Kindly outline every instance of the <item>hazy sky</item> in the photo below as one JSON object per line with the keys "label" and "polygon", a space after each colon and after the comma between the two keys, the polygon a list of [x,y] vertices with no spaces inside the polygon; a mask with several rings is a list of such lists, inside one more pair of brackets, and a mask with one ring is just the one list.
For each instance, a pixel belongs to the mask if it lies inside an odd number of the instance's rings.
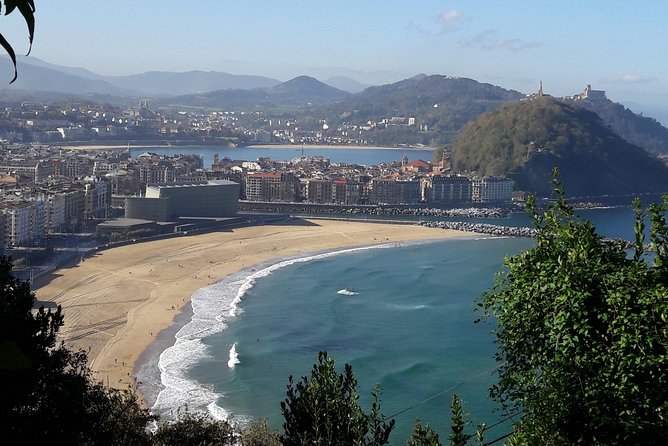
{"label": "hazy sky", "polygon": [[[256,74],[285,81],[304,73],[324,80],[332,76],[347,76],[368,84],[390,83],[420,73],[467,77],[528,93],[535,91],[541,79],[546,92],[559,96],[579,93],[588,82],[595,89],[605,89],[612,100],[668,105],[668,3],[664,0],[619,1],[609,0],[552,1],[496,0],[437,1],[427,0],[345,0],[331,1],[303,0],[201,0],[197,1],[155,0],[123,0],[107,1],[85,0],[35,0],[37,28],[32,55],[58,65],[83,67],[103,75],[130,74],[153,70],[169,71],[212,70],[238,74]],[[18,13],[0,19],[0,30],[19,52],[27,50],[27,33]]]}

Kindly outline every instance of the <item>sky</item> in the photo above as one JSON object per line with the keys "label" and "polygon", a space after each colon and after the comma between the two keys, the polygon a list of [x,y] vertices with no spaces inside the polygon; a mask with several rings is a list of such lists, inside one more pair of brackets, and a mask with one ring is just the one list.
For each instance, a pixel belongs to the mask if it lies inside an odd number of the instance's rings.
{"label": "sky", "polygon": [[[346,76],[368,85],[391,83],[421,73],[465,77],[528,93],[535,92],[542,80],[545,92],[557,96],[574,95],[590,83],[593,89],[606,90],[612,100],[668,108],[668,3],[664,0],[592,0],[582,1],[468,0],[464,1],[406,0],[279,0],[201,0],[192,2],[171,0],[59,1],[36,0],[36,33],[31,55],[54,64],[85,68],[102,75],[120,75],[154,71],[181,71],[200,70],[259,75],[285,81],[300,75],[309,75],[324,81],[333,76]],[[19,13],[0,17],[0,31],[19,53],[28,51],[27,31]]]}

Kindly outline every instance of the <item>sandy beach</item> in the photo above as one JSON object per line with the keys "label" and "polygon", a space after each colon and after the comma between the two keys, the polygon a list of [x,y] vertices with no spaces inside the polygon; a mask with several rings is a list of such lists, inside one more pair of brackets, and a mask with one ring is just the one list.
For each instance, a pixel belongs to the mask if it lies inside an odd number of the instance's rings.
{"label": "sandy beach", "polygon": [[55,271],[50,280],[35,291],[39,301],[61,304],[66,318],[60,333],[67,346],[79,348],[89,351],[89,365],[99,379],[113,387],[126,388],[133,385],[135,365],[143,351],[147,349],[161,331],[171,326],[175,317],[199,288],[218,281],[230,274],[273,259],[349,247],[408,241],[470,236],[470,233],[408,225],[322,220],[294,220],[272,225],[238,228],[234,230],[141,243],[103,251],[71,267]]}

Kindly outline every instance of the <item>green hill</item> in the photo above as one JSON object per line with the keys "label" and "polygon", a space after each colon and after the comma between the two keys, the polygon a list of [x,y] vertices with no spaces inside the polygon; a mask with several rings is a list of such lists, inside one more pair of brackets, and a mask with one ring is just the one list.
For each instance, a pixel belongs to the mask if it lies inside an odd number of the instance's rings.
{"label": "green hill", "polygon": [[668,155],[668,129],[660,124],[656,119],[639,115],[623,105],[612,101],[607,99],[589,100],[575,100],[571,102],[574,105],[594,112],[616,133],[628,141],[643,148],[649,152],[658,155]]}
{"label": "green hill", "polygon": [[602,195],[668,191],[668,168],[656,158],[641,148],[626,141],[615,133],[594,113],[556,100],[550,97],[537,97],[520,103],[508,104],[497,111],[483,114],[467,125],[457,137],[452,147],[452,163],[456,170],[475,171],[482,175],[506,175],[515,179],[517,189],[546,195],[551,192],[551,172],[554,167],[559,167],[567,192],[574,196],[597,196]]}
{"label": "green hill", "polygon": [[370,138],[375,143],[383,144],[412,143],[437,144],[450,143],[466,123],[474,119],[482,113],[498,109],[504,103],[518,101],[525,96],[519,92],[465,78],[458,78],[440,75],[420,75],[391,84],[371,87],[336,104],[323,107],[322,112],[330,123],[337,124],[348,123],[363,125],[370,121],[376,121],[393,117],[416,118],[416,127],[396,127],[378,128]]}
{"label": "green hill", "polygon": [[267,88],[244,90],[240,89],[211,91],[199,94],[183,95],[165,99],[157,103],[161,105],[177,105],[210,108],[222,108],[228,110],[237,110],[241,111],[258,110],[309,108],[314,105],[337,102],[345,99],[350,94],[343,91],[327,85],[311,77],[305,76],[300,76],[289,81]]}

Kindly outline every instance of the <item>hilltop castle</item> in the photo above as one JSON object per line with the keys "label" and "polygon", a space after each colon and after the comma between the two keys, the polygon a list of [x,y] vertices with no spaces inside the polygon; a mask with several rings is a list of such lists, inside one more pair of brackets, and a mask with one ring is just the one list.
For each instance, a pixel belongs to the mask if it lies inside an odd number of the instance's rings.
{"label": "hilltop castle", "polygon": [[603,100],[607,99],[606,96],[605,91],[601,90],[592,90],[591,85],[587,84],[586,88],[584,90],[581,94],[575,95],[573,98],[576,100],[588,100],[592,101],[597,100]]}

